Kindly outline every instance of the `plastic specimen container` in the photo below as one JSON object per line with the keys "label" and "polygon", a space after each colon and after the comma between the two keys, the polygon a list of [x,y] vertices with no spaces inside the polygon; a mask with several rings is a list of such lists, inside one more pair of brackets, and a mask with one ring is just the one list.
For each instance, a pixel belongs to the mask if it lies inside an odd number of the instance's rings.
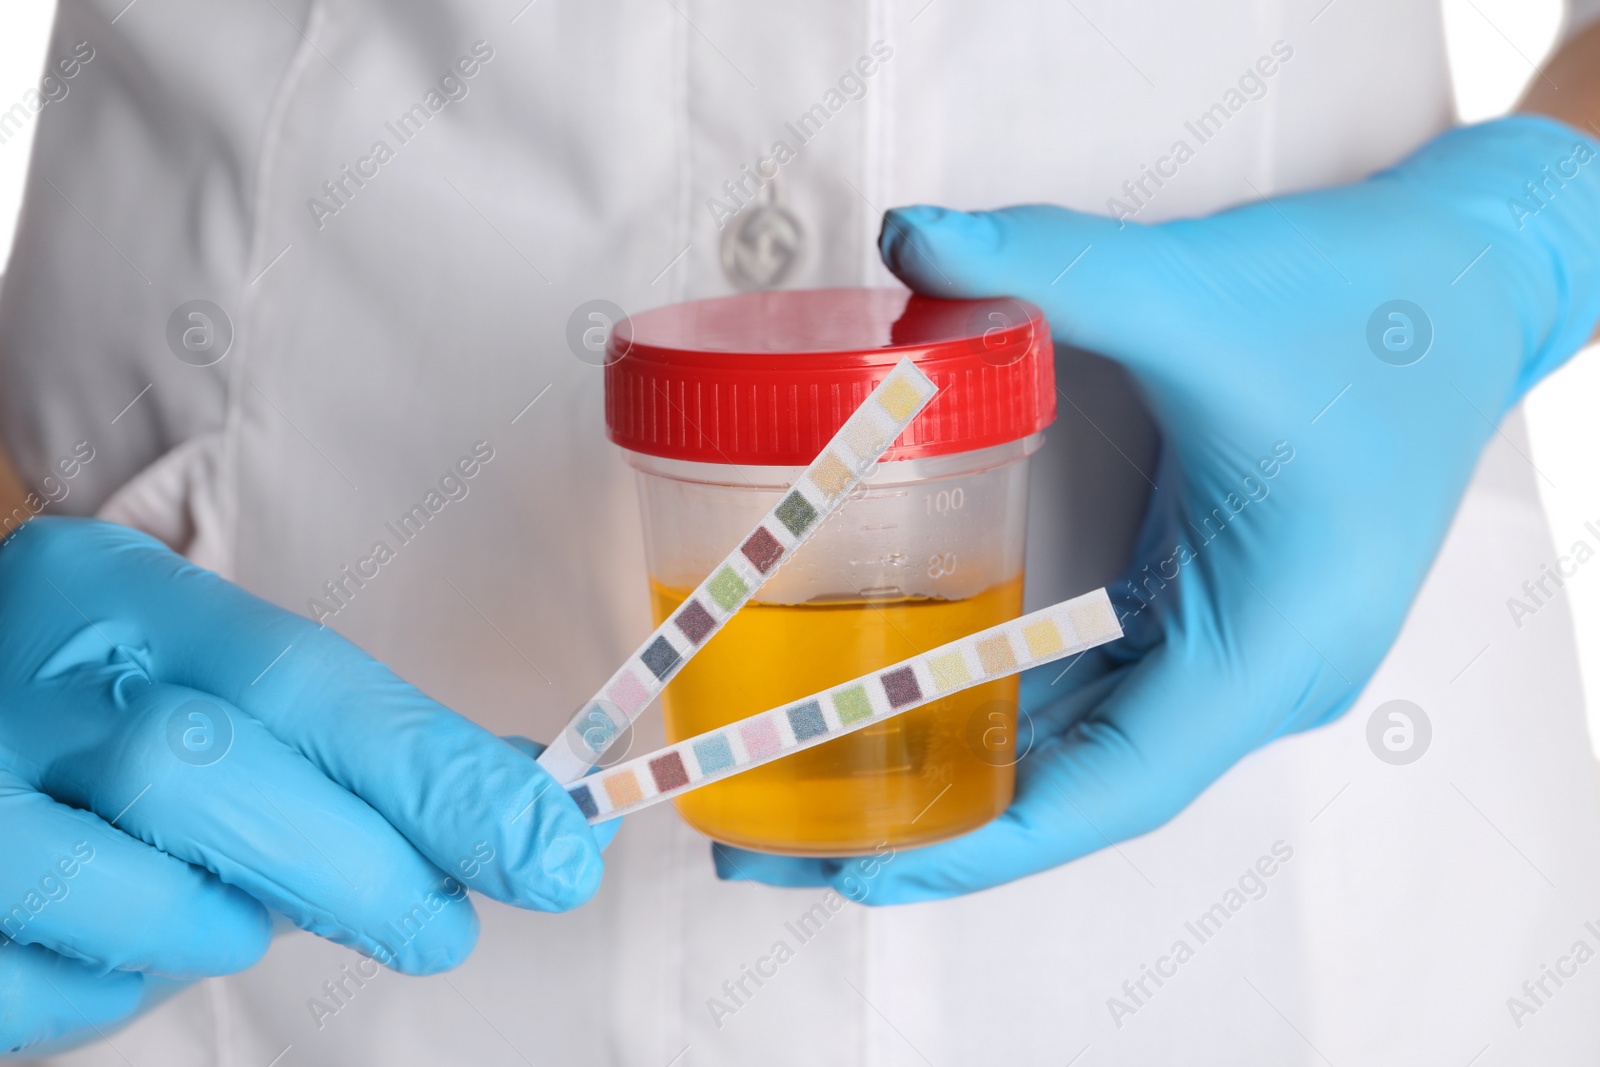
{"label": "plastic specimen container", "polygon": [[[652,602],[658,624],[743,539],[874,386],[906,355],[940,386],[940,393],[854,494],[669,684],[662,698],[667,738],[676,741],[824,688],[1021,614],[1029,458],[1055,414],[1053,351],[1040,311],[1015,300],[941,301],[887,289],[830,289],[752,293],[668,306],[634,316],[612,336],[606,383],[607,431],[637,471]],[[1013,796],[1018,681],[1014,678],[989,683],[676,799],[687,822],[714,839],[751,849],[797,855],[846,855],[927,844],[974,830],[1003,812]]]}

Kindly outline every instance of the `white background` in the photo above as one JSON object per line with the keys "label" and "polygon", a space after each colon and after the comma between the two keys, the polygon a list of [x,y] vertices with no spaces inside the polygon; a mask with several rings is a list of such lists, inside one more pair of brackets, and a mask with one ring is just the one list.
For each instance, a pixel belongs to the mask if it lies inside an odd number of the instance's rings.
{"label": "white background", "polygon": [[[1541,484],[1556,543],[1563,551],[1579,538],[1594,539],[1583,530],[1586,520],[1600,525],[1600,468],[1591,457],[1600,456],[1600,420],[1593,415],[1600,396],[1600,358],[1590,349],[1533,391],[1527,403],[1532,435],[1532,459],[1542,475]],[[1466,122],[1504,114],[1514,103],[1555,41],[1561,22],[1561,0],[1443,0],[1459,112]],[[38,83],[53,7],[49,0],[6,0],[0,19],[0,112],[8,108]],[[1582,568],[1565,589],[1576,621],[1592,738],[1600,737],[1600,657],[1600,568]],[[0,250],[10,250],[32,136],[32,120],[26,131],[0,145]]]}

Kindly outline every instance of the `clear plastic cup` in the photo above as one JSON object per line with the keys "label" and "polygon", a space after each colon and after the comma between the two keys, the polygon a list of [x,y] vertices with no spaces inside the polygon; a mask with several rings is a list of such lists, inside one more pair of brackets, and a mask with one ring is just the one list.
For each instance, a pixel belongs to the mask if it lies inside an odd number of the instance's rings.
{"label": "clear plastic cup", "polygon": [[[879,289],[746,295],[656,311],[632,319],[628,353],[609,368],[608,424],[637,472],[655,621],[662,622],[773,507],[832,433],[803,377],[802,363],[860,376],[860,395],[907,353],[942,387],[934,404],[869,477],[669,683],[663,698],[667,739],[674,742],[842,682],[1021,614],[1029,458],[1054,410],[1049,336],[1036,310],[1013,302],[923,302],[908,309],[905,293]],[[1018,683],[1015,677],[987,683],[680,797],[674,802],[687,822],[714,839],[755,850],[802,855],[845,855],[931,843],[973,830],[1005,811],[1013,794]],[[709,435],[679,401],[664,419],[630,419],[629,396],[672,394],[674,384],[705,390],[708,382],[658,381],[642,365],[658,355],[681,376],[686,364],[718,383],[729,368],[694,368],[694,352],[736,353],[735,370],[765,364],[776,399],[788,392],[792,425],[812,424],[814,440],[785,442],[782,424]],[[826,347],[818,352],[813,330],[770,337],[773,319],[793,322],[798,302],[815,315],[828,306]],[[983,341],[984,307],[994,303],[1009,317],[1006,336]],[[751,334],[789,348],[749,354]],[[687,337],[673,332],[687,317],[697,324]],[[940,330],[915,329],[920,318],[935,320]],[[731,421],[703,403],[698,414]],[[728,462],[742,456],[793,462]],[[856,404],[837,404],[840,422]],[[992,419],[993,401],[1010,415]]]}

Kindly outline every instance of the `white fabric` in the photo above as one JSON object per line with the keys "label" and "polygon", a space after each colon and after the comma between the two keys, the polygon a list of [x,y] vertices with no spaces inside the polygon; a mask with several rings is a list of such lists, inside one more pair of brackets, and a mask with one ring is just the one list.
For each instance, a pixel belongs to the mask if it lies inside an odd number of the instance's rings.
{"label": "white fabric", "polygon": [[[1199,212],[1267,193],[1351,180],[1393,161],[1450,121],[1439,7],[1431,2],[978,5],[955,0],[748,5],[698,0],[571,1],[147,0],[116,16],[126,0],[64,0],[52,55],[88,38],[99,53],[68,100],[42,116],[20,239],[0,303],[0,431],[27,474],[86,438],[100,454],[72,501],[158,530],[253,590],[297,611],[481,438],[497,458],[332,624],[437,697],[496,730],[546,737],[649,628],[637,507],[624,463],[602,437],[600,374],[567,351],[564,322],[578,303],[601,296],[633,309],[726,291],[710,198],[882,39],[894,54],[780,174],[778,193],[809,234],[796,285],[886,283],[873,246],[882,207],[921,200],[966,208],[1045,200],[1098,211],[1281,39],[1294,55],[1141,211],[1142,220]],[[1518,1029],[1504,1003],[1600,918],[1595,796],[1567,614],[1554,606],[1514,630],[1503,601],[1553,556],[1528,465],[1497,438],[1393,654],[1343,721],[1256,752],[1160,832],[1021,883],[941,905],[839,912],[737,1015],[716,1027],[706,1005],[822,894],[716,882],[704,842],[659,808],[623,828],[597,901],[572,916],[531,915],[483,901],[480,949],[456,974],[422,980],[381,974],[319,1028],[306,1003],[353,955],[305,934],[286,934],[251,972],[198,985],[104,1043],[58,1058],[64,1064],[439,1064],[1271,1064],[1464,1062],[1588,1063],[1600,1041],[1600,979],[1583,972]],[[1151,438],[1118,372],[1068,352],[1061,377],[1088,417],[1066,408],[1035,468],[1029,601],[1038,604],[1110,579],[1137,521]],[[479,39],[495,53],[454,100],[318,230],[306,201],[369,147]],[[1119,1027],[1106,1005],[1278,841],[1294,851],[1254,900]],[[203,370],[174,359],[162,333],[171,309],[198,297],[222,304],[238,333],[228,358]],[[1421,703],[1434,722],[1433,750],[1408,768],[1383,765],[1365,747],[1366,716],[1395,696]]]}

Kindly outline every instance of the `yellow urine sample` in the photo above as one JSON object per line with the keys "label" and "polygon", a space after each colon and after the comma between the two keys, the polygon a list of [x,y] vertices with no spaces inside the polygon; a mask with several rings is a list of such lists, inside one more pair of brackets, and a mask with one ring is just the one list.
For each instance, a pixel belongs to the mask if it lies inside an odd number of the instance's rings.
{"label": "yellow urine sample", "polygon": [[[980,685],[674,799],[680,813],[696,829],[716,840],[754,850],[799,855],[834,856],[869,853],[883,845],[911,848],[972,831],[1005,811],[1013,795],[1018,680],[1015,676]],[[672,743],[817,692],[1021,615],[1021,575],[966,599],[833,600],[795,604],[748,603],[670,682],[663,695],[666,735]],[[653,608],[658,625],[692,592],[652,582]]]}

